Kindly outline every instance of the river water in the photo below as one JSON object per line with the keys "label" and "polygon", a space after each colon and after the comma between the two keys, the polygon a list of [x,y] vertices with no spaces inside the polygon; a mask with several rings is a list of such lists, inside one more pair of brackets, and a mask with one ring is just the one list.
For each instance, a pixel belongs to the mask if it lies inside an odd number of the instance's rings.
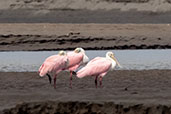
{"label": "river water", "polygon": [[[109,51],[110,51],[114,52],[115,56],[118,60],[122,66],[124,70],[132,70],[130,69],[142,70],[147,69],[145,70],[152,69],[171,69],[171,50],[169,49],[165,50],[90,50],[86,51],[86,53],[90,59],[95,58],[93,57],[99,56],[104,57],[106,52]],[[34,52],[26,51],[16,51],[12,52],[0,52],[0,71],[7,72],[14,71],[14,72],[33,71],[38,71],[38,70],[40,66],[47,57],[58,53],[58,51],[32,51]],[[121,69],[117,68],[115,68],[119,70]]]}

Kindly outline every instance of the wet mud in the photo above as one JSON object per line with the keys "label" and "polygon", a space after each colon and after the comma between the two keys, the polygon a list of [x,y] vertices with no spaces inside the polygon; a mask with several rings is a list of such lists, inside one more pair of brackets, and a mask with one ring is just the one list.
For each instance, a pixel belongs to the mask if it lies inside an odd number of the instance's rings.
{"label": "wet mud", "polygon": [[58,75],[57,82],[57,86],[55,90],[52,85],[50,85],[48,81],[48,77],[40,78],[36,72],[0,72],[0,99],[1,103],[0,106],[0,110],[4,113],[8,114],[23,113],[43,113],[47,112],[52,113],[102,113],[102,114],[110,112],[114,114],[121,114],[119,113],[128,114],[136,114],[137,112],[141,114],[152,114],[156,113],[163,114],[169,114],[171,110],[170,104],[171,100],[171,93],[170,89],[171,85],[170,80],[171,70],[139,70],[141,71],[133,70],[117,70],[109,73],[103,78],[103,86],[96,88],[94,82],[95,77],[88,77],[81,79],[79,79],[74,76],[73,79],[73,86],[71,90],[69,83],[69,72],[62,72]]}
{"label": "wet mud", "polygon": [[45,102],[38,102],[24,103],[16,106],[16,107],[9,110],[4,110],[4,114],[17,114],[21,113],[26,114],[34,114],[32,113],[47,114],[45,113],[52,114],[58,113],[67,114],[91,114],[89,113],[98,114],[170,114],[171,112],[171,106],[161,105],[154,105],[150,106],[141,104],[116,104],[113,102],[103,102],[99,103],[95,102],[82,102],[76,101],[78,102],[71,102],[47,101]]}
{"label": "wet mud", "polygon": [[82,47],[87,50],[92,50],[122,49],[171,49],[171,34],[170,32],[171,28],[170,24],[160,24],[156,25],[150,24],[144,24],[140,25],[134,24],[1,24],[2,29],[0,31],[0,51],[31,51],[54,50],[69,50],[73,49],[77,47]]}

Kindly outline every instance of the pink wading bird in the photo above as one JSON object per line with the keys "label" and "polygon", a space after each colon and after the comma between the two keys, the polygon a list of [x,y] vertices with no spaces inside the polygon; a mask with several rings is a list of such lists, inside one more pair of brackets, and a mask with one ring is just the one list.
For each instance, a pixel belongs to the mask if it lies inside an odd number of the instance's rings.
{"label": "pink wading bird", "polygon": [[113,70],[117,63],[120,68],[121,66],[117,60],[114,56],[115,55],[111,52],[107,52],[106,55],[105,59],[104,57],[97,57],[93,59],[84,67],[77,72],[77,76],[78,78],[82,78],[86,76],[95,76],[95,85],[97,89],[97,79],[99,76],[100,86],[102,86],[102,78],[106,75],[109,70]]}
{"label": "pink wading bird", "polygon": [[46,75],[49,77],[49,81],[51,84],[51,79],[50,74],[54,76],[54,88],[56,88],[56,80],[57,74],[61,71],[66,68],[69,62],[67,58],[67,55],[65,51],[61,51],[57,54],[59,55],[53,55],[47,58],[44,62],[40,67],[39,69],[39,73],[40,77],[42,77]]}
{"label": "pink wading bird", "polygon": [[69,70],[70,72],[70,86],[72,89],[72,74],[77,70],[79,66],[84,65],[89,61],[89,58],[87,57],[83,48],[76,48],[74,51],[70,52],[67,53],[68,61],[69,59],[69,64],[67,68],[64,70]]}

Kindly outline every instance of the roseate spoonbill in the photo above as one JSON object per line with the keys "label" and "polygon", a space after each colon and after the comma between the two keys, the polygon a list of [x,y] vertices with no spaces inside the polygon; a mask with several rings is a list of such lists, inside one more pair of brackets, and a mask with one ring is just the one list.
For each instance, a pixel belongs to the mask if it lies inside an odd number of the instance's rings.
{"label": "roseate spoonbill", "polygon": [[85,65],[89,60],[90,59],[86,56],[85,51],[83,48],[76,48],[74,51],[70,52],[67,53],[68,61],[69,59],[69,64],[67,68],[65,68],[65,70],[69,70],[70,72],[70,86],[72,89],[72,75],[77,69],[80,65]]}
{"label": "roseate spoonbill", "polygon": [[77,76],[78,78],[82,78],[86,76],[95,76],[95,85],[97,89],[97,80],[99,77],[100,85],[101,87],[102,85],[102,78],[106,75],[109,70],[113,70],[116,65],[117,64],[120,68],[121,66],[117,60],[112,52],[107,52],[106,55],[105,59],[104,57],[97,57],[93,59],[89,62],[88,62],[86,66],[81,69],[77,72]]}
{"label": "roseate spoonbill", "polygon": [[67,55],[65,51],[59,51],[59,52],[57,55],[53,55],[47,58],[44,62],[40,67],[39,69],[39,73],[40,77],[42,77],[46,75],[49,77],[49,80],[51,84],[51,79],[50,74],[54,76],[54,88],[56,88],[56,80],[57,74],[65,68],[66,68],[69,62],[67,58]]}

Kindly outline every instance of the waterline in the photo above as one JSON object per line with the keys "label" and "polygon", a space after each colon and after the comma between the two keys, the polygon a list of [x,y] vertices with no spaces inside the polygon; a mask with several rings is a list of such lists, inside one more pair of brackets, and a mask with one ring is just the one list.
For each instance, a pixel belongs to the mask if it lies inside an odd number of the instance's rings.
{"label": "waterline", "polygon": [[[90,59],[95,58],[93,57],[99,56],[104,57],[107,51],[111,51],[114,52],[115,55],[118,60],[123,67],[122,69],[127,70],[135,69],[137,70],[141,70],[146,69],[144,70],[153,69],[171,69],[171,50],[169,49],[165,50],[96,50],[90,50],[86,51],[86,53]],[[58,51],[20,51],[18,52],[0,52],[0,71],[8,72],[13,71],[19,72],[28,71],[36,71],[38,70],[40,66],[47,57],[58,53]]]}

